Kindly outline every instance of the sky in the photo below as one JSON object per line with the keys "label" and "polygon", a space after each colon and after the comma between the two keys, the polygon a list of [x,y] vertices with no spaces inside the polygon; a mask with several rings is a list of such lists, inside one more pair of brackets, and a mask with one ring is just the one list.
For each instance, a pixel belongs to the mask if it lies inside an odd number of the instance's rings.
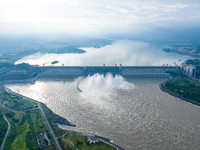
{"label": "sky", "polygon": [[120,33],[132,34],[141,32],[142,31],[148,31],[160,28],[194,28],[200,26],[200,0],[33,0],[0,0],[0,34],[35,34],[58,33],[70,33],[100,37],[101,37],[107,34]]}

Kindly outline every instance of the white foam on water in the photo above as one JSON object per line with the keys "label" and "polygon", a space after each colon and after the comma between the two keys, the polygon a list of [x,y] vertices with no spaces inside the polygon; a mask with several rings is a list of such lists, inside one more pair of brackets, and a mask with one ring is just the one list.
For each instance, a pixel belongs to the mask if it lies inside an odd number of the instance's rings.
{"label": "white foam on water", "polygon": [[85,102],[89,102],[93,104],[97,105],[100,107],[107,108],[109,107],[110,109],[109,98],[112,96],[117,94],[117,90],[125,90],[134,89],[135,87],[135,85],[126,81],[122,76],[118,75],[115,75],[113,78],[112,74],[101,75],[99,74],[95,74],[95,75],[80,79],[78,86],[81,91],[81,95],[85,100]]}

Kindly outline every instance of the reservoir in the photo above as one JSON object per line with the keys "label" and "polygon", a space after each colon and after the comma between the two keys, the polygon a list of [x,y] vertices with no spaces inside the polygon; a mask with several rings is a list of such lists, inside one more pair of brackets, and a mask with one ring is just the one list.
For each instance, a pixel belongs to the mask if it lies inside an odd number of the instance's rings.
{"label": "reservoir", "polygon": [[[62,66],[63,63],[66,66],[103,66],[104,63],[107,66],[114,66],[116,63],[119,67],[120,63],[124,66],[161,66],[164,64],[168,64],[175,67],[175,63],[180,65],[184,61],[190,57],[171,53],[167,53],[162,50],[162,48],[169,47],[169,45],[158,45],[145,42],[137,41],[125,40],[115,41],[112,45],[108,45],[100,48],[80,48],[87,52],[79,54],[68,53],[62,54],[50,53],[37,53],[24,57],[16,62],[16,64],[24,62],[34,65],[38,65],[43,66],[44,63],[46,67],[47,66]],[[55,64],[50,64],[55,61],[60,61]],[[183,61],[178,61],[181,59]]]}
{"label": "reservoir", "polygon": [[[97,74],[90,77],[80,79],[76,78],[42,78],[36,81],[35,85],[27,84],[9,84],[5,85],[12,90],[26,96],[30,97],[46,104],[51,110],[72,122],[76,124],[77,128],[62,126],[60,127],[72,130],[89,132],[106,137],[114,141],[114,143],[128,150],[137,149],[199,149],[200,145],[200,109],[199,107],[173,97],[161,91],[158,85],[166,80],[162,78],[138,78],[134,79],[130,78],[125,79],[119,76],[113,77],[109,75],[105,77]],[[82,91],[82,92],[77,90],[77,83]]]}

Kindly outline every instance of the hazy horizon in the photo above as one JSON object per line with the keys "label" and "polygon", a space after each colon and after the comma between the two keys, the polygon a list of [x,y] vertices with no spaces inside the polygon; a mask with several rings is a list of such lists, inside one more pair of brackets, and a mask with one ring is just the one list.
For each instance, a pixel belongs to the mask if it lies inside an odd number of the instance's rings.
{"label": "hazy horizon", "polygon": [[138,1],[134,0],[116,0],[103,1],[87,0],[83,1],[79,0],[69,0],[65,1],[63,0],[57,1],[53,0],[33,1],[29,1],[20,0],[18,1],[10,0],[0,2],[0,36],[11,35],[23,36],[31,35],[35,36],[42,35],[50,36],[69,35],[74,35],[105,38],[129,38],[144,37],[155,33],[155,36],[161,36],[169,31],[178,33],[186,31],[194,30],[200,31],[199,25],[200,23],[200,1],[196,0],[187,1],[185,0],[178,0],[174,1],[170,0],[167,1],[149,0]]}

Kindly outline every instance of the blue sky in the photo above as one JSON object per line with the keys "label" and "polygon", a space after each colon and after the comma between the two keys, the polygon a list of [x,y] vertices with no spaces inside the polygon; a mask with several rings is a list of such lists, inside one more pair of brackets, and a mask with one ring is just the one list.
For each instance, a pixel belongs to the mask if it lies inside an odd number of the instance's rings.
{"label": "blue sky", "polygon": [[200,23],[200,0],[165,0],[167,1],[159,0],[100,0],[50,0],[5,0],[0,2],[0,33],[5,34],[18,33],[16,34],[43,33],[72,33],[95,36],[102,36],[106,34],[119,33],[138,33],[141,31],[148,31],[159,28],[190,28],[199,27]]}

